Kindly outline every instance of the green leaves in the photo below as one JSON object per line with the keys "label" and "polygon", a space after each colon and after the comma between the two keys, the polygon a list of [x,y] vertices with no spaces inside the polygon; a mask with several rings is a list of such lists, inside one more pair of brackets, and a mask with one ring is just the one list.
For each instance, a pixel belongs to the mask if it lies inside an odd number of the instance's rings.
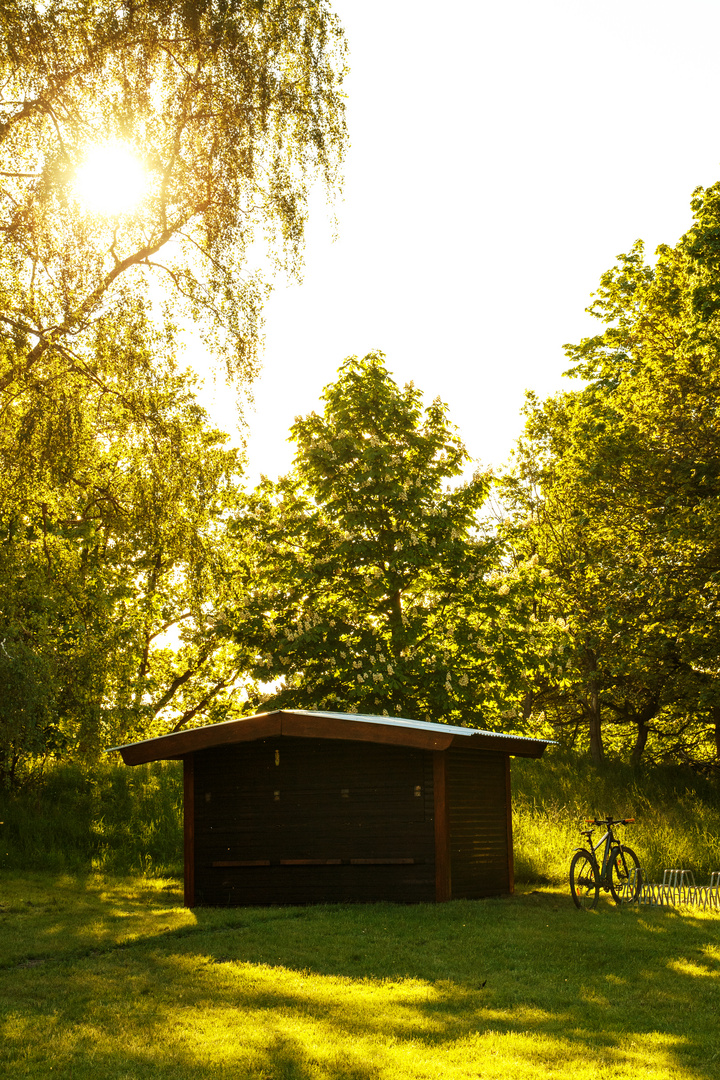
{"label": "green leaves", "polygon": [[468,457],[440,402],[423,409],[420,391],[396,386],[380,353],[345,361],[336,382],[324,390],[324,412],[297,420],[291,431],[298,445],[294,472],[274,485],[266,481],[246,498],[244,510],[230,525],[241,567],[238,588],[244,599],[233,614],[237,641],[256,658],[251,672],[262,685],[246,707],[326,707],[458,722],[504,723],[500,714],[512,703],[507,681],[518,681],[524,650],[518,643],[522,630],[516,616],[523,588],[519,581],[501,591],[491,579],[499,572],[502,548],[482,527],[479,515],[489,490],[490,476],[479,474],[451,489],[447,482],[459,475]]}
{"label": "green leaves", "polygon": [[678,754],[705,761],[716,752],[706,735],[718,701],[720,596],[716,579],[720,562],[720,412],[720,343],[712,299],[717,290],[716,244],[717,191],[695,193],[696,224],[675,248],[660,247],[654,269],[644,264],[640,243],[604,276],[591,311],[606,324],[602,333],[566,349],[575,373],[588,381],[583,389],[528,405],[526,434],[517,451],[515,476],[505,479],[505,492],[515,514],[514,540],[520,551],[533,550],[551,573],[546,611],[562,614],[573,625],[575,684],[569,692],[552,684],[536,691],[536,704],[552,708],[558,724],[572,731],[579,721],[591,729],[595,757],[602,756],[601,723],[606,741],[638,761],[644,752]]}
{"label": "green leaves", "polygon": [[[90,757],[112,741],[166,729],[169,705],[173,724],[193,710],[232,670],[225,638],[213,631],[207,604],[216,602],[224,586],[222,517],[233,504],[239,455],[224,447],[227,436],[211,428],[193,396],[191,379],[174,371],[169,344],[149,325],[144,305],[128,295],[124,313],[95,326],[96,353],[91,368],[66,372],[63,379],[52,378],[52,357],[46,355],[32,377],[19,378],[7,402],[0,431],[0,639],[7,637],[6,684],[21,687],[0,718],[0,772],[10,773],[30,755],[52,751],[61,745]],[[180,630],[176,650],[158,647],[165,631]],[[50,376],[37,386],[40,369]]]}
{"label": "green leaves", "polygon": [[[26,705],[0,710],[0,777],[58,746],[57,731],[71,750],[90,757],[109,744],[211,717],[241,676],[236,647],[227,638],[221,616],[232,587],[224,519],[235,506],[239,460],[193,398],[193,382],[176,367],[178,331],[172,320],[190,319],[235,381],[250,381],[256,372],[262,304],[269,288],[253,261],[262,233],[272,265],[299,272],[309,186],[319,178],[332,191],[345,148],[343,33],[324,0],[203,0],[197,3],[59,0],[49,3],[4,5],[0,11],[0,458],[0,634],[16,644],[7,685],[25,686]],[[144,170],[145,188],[133,207],[95,206],[98,191],[81,193],[77,182],[86,160],[104,149],[134,157]]]}
{"label": "green leaves", "polygon": [[[344,106],[340,88],[344,72],[344,42],[340,26],[324,2],[210,3],[184,5],[171,1],[62,3],[5,7],[0,17],[0,229],[0,292],[5,329],[27,343],[24,364],[33,367],[43,349],[66,346],[75,352],[100,314],[121,305],[119,289],[125,281],[146,292],[154,280],[171,294],[174,311],[190,317],[236,378],[254,374],[261,307],[267,288],[248,256],[260,233],[267,237],[270,260],[296,274],[300,267],[308,188],[319,177],[330,191],[336,186],[345,145]],[[132,155],[145,173],[142,197],[132,210],[100,212],[81,197],[74,186],[85,161],[106,147]]]}

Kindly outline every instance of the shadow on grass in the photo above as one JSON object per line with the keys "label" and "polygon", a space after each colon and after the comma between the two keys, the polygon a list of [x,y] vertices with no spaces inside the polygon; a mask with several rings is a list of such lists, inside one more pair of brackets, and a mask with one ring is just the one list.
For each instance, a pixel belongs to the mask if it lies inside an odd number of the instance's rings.
{"label": "shadow on grass", "polygon": [[53,875],[34,873],[22,875],[11,873],[3,876],[0,892],[0,970],[36,961],[79,958],[91,952],[137,942],[186,926],[195,926],[194,916],[179,906],[181,895],[175,880],[151,879],[118,879],[86,874],[65,874]]}

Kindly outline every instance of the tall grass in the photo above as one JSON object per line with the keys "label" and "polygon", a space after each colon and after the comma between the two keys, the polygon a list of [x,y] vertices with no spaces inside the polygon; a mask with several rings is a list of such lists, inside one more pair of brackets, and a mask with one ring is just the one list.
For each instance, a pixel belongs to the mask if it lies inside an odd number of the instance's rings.
{"label": "tall grass", "polygon": [[123,765],[105,763],[89,773],[77,765],[59,765],[49,770],[43,777],[17,792],[0,792],[0,868],[84,872],[93,870],[119,874],[140,872],[151,877],[182,874],[182,764],[178,762],[160,762],[152,765],[128,768]]}
{"label": "tall grass", "polygon": [[[566,880],[572,851],[586,843],[580,832],[586,817],[636,817],[636,824],[618,830],[624,842],[637,852],[647,881],[661,881],[664,868],[691,868],[699,885],[711,871],[720,870],[720,777],[705,778],[682,766],[660,766],[641,771],[615,761],[597,767],[587,759],[562,751],[549,749],[542,761],[516,760],[512,763],[514,843],[516,876],[519,881],[556,884]],[[601,830],[595,830],[595,840],[600,840]]]}
{"label": "tall grass", "polygon": [[[699,884],[711,870],[720,870],[720,778],[706,779],[683,767],[665,766],[637,772],[617,761],[598,768],[584,758],[551,748],[541,761],[516,759],[512,762],[515,866],[517,882],[557,884],[566,881],[572,850],[584,842],[578,828],[587,816],[636,816],[637,824],[624,830],[625,841],[638,852],[647,880],[660,880],[664,868],[680,866],[694,870]],[[16,793],[0,792],[0,867],[18,870],[87,871],[164,877],[182,874],[182,765],[178,762],[162,762],[133,768],[107,763],[89,773],[74,765],[55,766],[44,778]]]}

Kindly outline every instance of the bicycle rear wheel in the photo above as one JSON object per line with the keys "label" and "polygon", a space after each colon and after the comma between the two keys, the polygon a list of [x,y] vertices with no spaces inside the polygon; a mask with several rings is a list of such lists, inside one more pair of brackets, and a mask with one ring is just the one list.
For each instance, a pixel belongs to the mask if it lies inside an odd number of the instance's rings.
{"label": "bicycle rear wheel", "polygon": [[609,870],[609,880],[610,890],[614,900],[618,904],[635,902],[639,895],[642,885],[640,864],[637,856],[633,850],[625,846],[618,846],[611,854]]}
{"label": "bicycle rear wheel", "polygon": [[598,902],[599,892],[599,883],[597,871],[594,860],[588,851],[578,850],[573,857],[570,868],[570,885],[572,897],[576,907],[588,910],[594,908]]}

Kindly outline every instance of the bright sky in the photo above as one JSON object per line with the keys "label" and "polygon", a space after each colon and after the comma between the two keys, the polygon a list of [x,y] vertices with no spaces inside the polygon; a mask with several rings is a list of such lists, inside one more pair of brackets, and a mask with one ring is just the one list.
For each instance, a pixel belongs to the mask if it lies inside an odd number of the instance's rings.
{"label": "bright sky", "polygon": [[[413,381],[428,397],[445,399],[472,456],[487,464],[502,464],[521,430],[520,412],[526,387],[545,395],[563,387],[563,343],[578,340],[599,326],[583,312],[602,272],[640,236],[651,253],[660,242],[674,243],[690,223],[689,201],[693,188],[720,180],[720,63],[720,4],[715,0],[585,0],[457,0],[450,6],[419,0],[333,0],[349,39],[351,72],[347,83],[350,148],[344,197],[337,205],[340,239],[333,244],[327,215],[319,201],[309,232],[304,284],[288,287],[280,283],[268,307],[263,375],[255,385],[256,411],[249,413],[251,473],[277,476],[290,466],[293,450],[286,433],[295,416],[312,410],[345,356],[382,349],[398,382]],[[234,421],[219,392],[213,414],[226,428]]]}

